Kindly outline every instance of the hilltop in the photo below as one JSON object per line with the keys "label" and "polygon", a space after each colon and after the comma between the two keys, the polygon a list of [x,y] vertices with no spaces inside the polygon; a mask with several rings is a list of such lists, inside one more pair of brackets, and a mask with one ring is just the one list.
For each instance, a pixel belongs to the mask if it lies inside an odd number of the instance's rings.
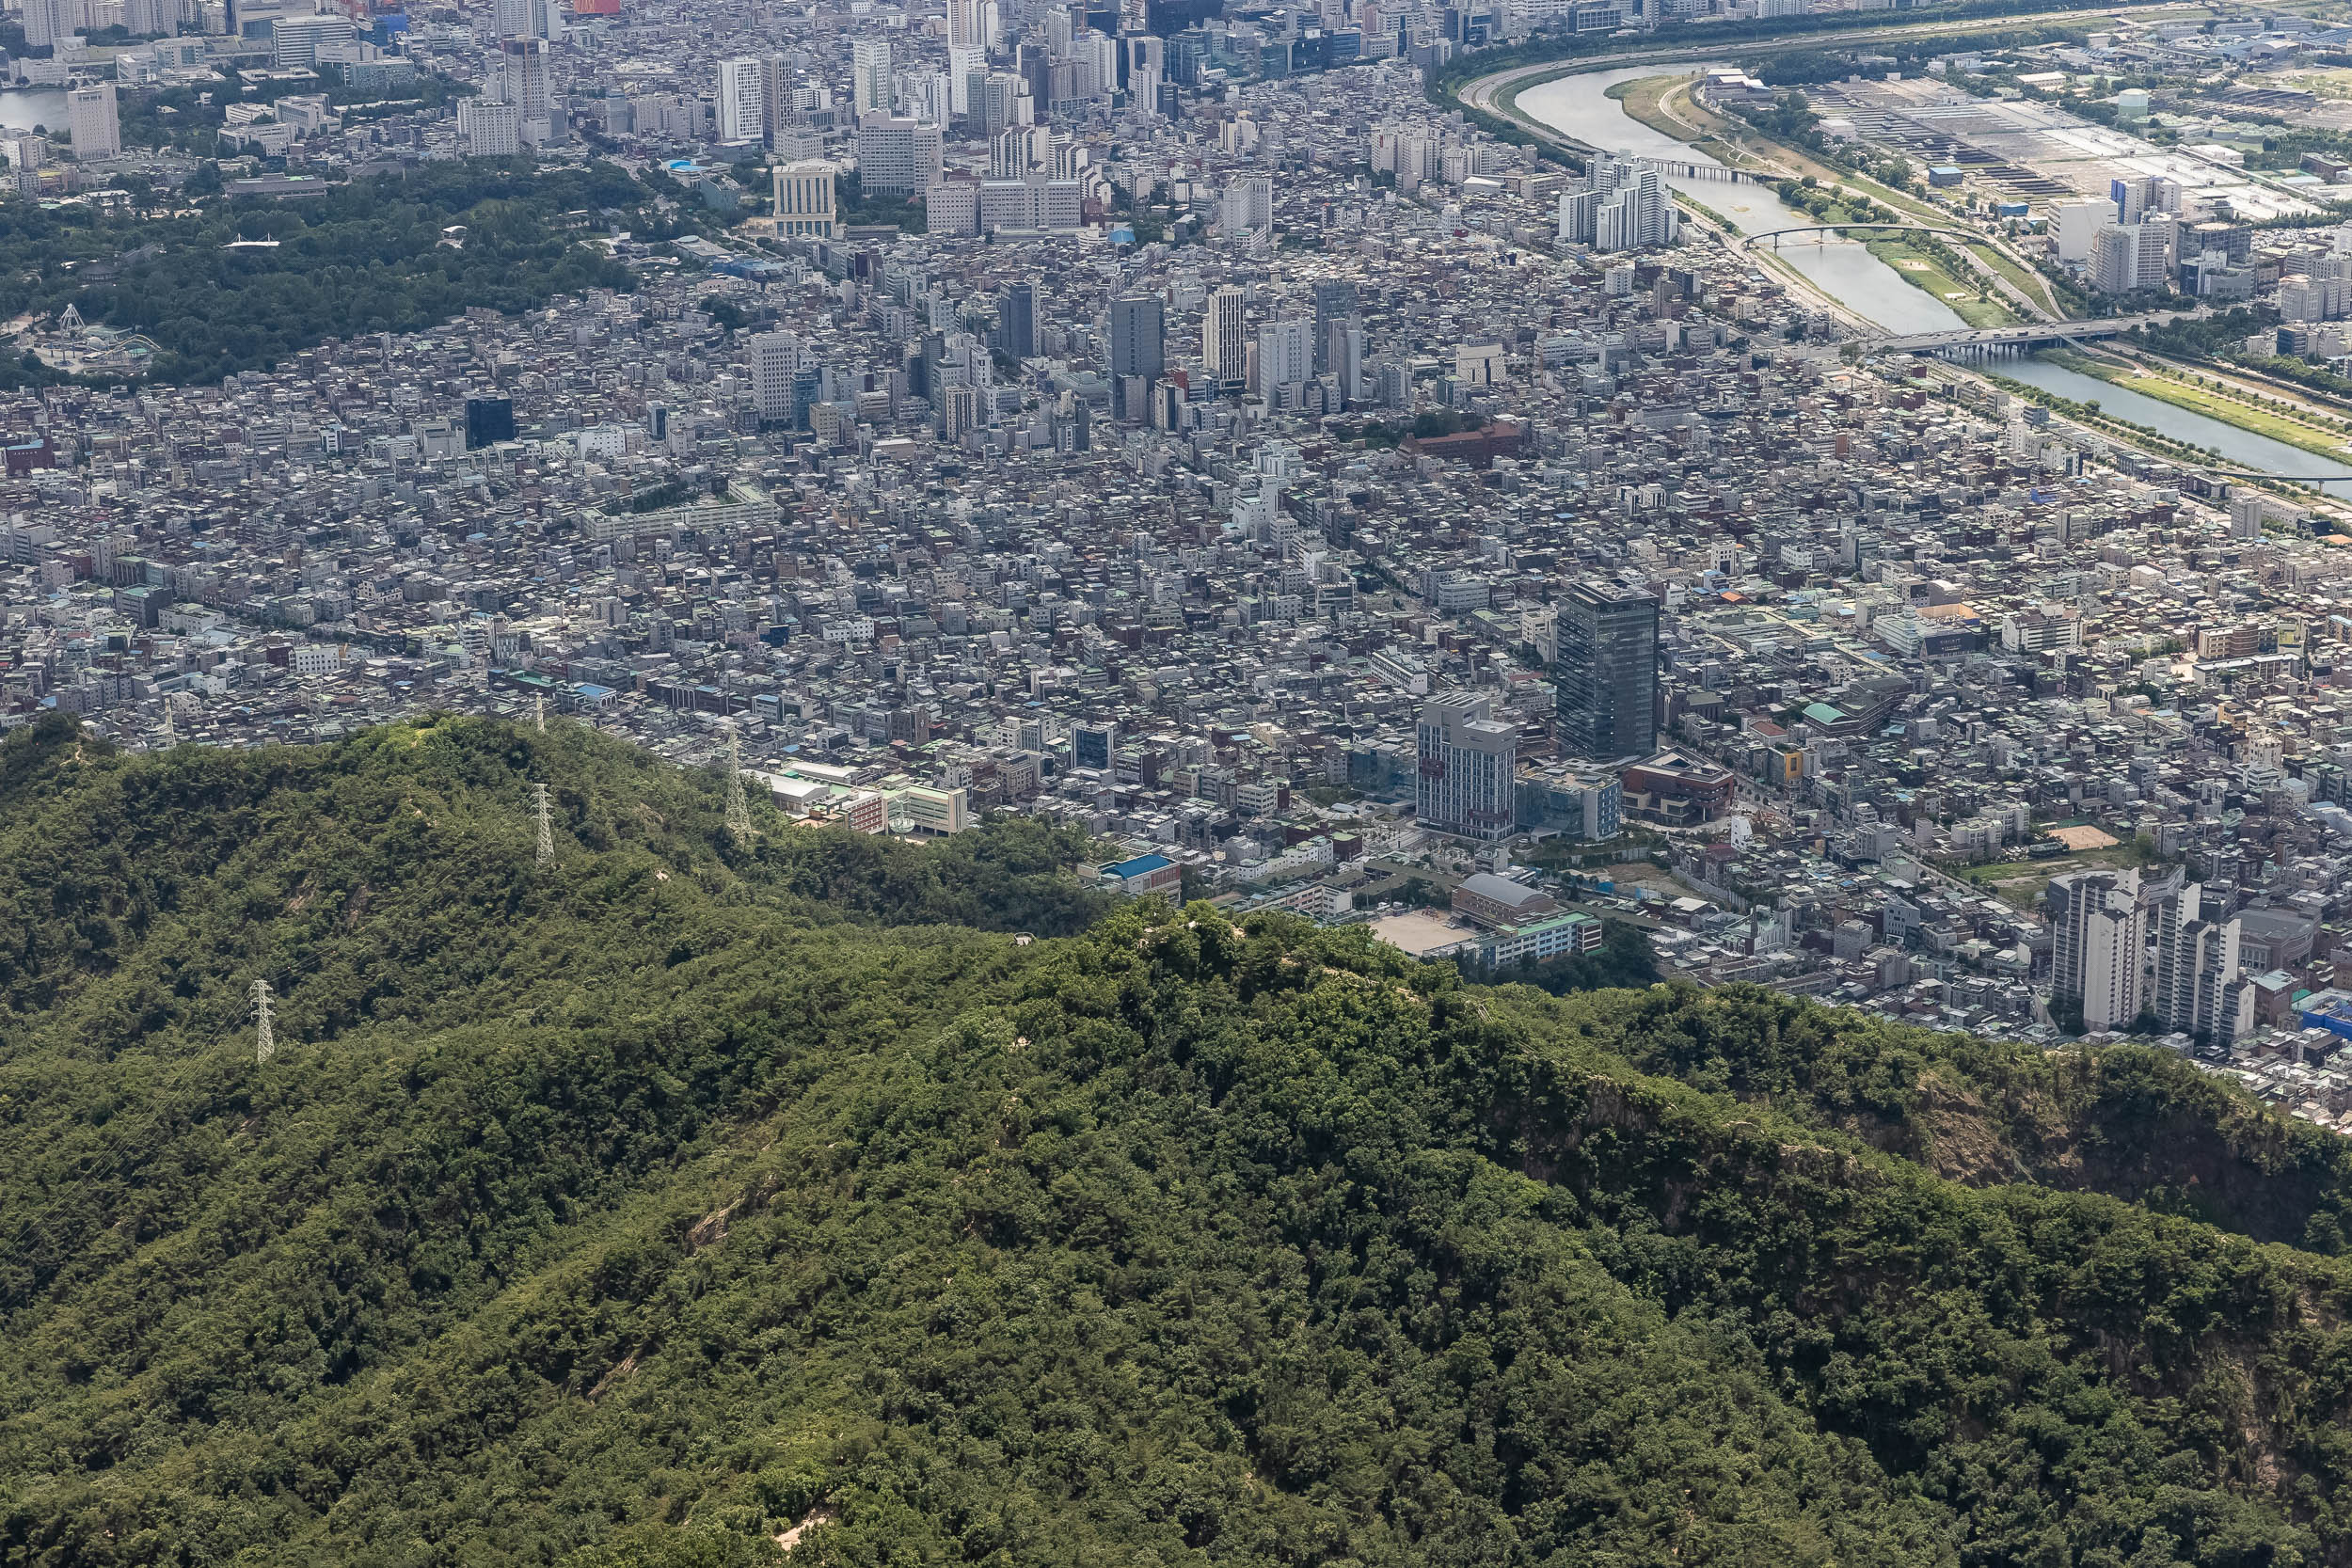
{"label": "hilltop", "polygon": [[[1065,872],[1084,845],[1018,821],[924,848],[763,820],[750,851],[727,844],[719,784],[569,725],[547,734],[441,715],[318,749],[117,755],[53,719],[0,749],[0,1555],[24,1563],[688,1564],[805,1563],[2292,1564],[2350,1561],[2343,1163],[2328,1144],[2153,1052],[2041,1056],[1899,1029],[1747,989],[1585,993],[1473,987],[1346,931],[1099,900]],[[254,1060],[247,990],[261,977],[279,993],[278,1056]],[[556,799],[558,860],[534,863],[531,784]]]}

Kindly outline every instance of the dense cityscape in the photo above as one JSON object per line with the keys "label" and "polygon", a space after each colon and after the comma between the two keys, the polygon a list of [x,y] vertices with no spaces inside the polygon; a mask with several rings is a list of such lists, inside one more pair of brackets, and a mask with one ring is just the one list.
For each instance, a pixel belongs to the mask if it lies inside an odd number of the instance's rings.
{"label": "dense cityscape", "polygon": [[[304,0],[27,0],[9,72],[40,121],[8,132],[17,206],[84,239],[34,259],[6,324],[24,364],[0,400],[0,726],[62,709],[127,748],[326,741],[429,708],[598,726],[690,767],[733,755],[787,818],[929,836],[1012,811],[1084,830],[1106,887],[1296,912],[1489,974],[1600,955],[1614,926],[1642,931],[1661,973],[1708,986],[1745,980],[1938,1027],[2029,1040],[2133,1033],[2166,1040],[2312,1121],[2347,1126],[2352,777],[2352,508],[2322,489],[2352,428],[2347,25],[2255,10],[2120,10],[1954,37],[1925,27],[1758,55],[1764,25],[1869,21],[1789,4],[1215,7],[550,4],[309,14]],[[183,344],[132,297],[183,233],[260,268],[342,193],[475,160],[511,179],[616,180],[627,199],[546,211],[567,268],[544,295],[378,331],[334,320],[283,357]],[[1581,141],[1537,104],[1563,65],[1482,74],[1482,51],[1564,38],[1597,49],[1682,48],[1705,70],[1618,70],[1626,130],[1678,126],[1687,159]],[[2293,461],[2228,454],[2129,413],[2134,397],[2265,436]],[[429,267],[493,254],[492,215],[441,226]],[[1891,322],[1820,269],[1869,267],[1916,309]],[[1851,234],[1764,244],[1756,207]],[[2053,392],[2049,367],[2117,389],[2104,402]]]}

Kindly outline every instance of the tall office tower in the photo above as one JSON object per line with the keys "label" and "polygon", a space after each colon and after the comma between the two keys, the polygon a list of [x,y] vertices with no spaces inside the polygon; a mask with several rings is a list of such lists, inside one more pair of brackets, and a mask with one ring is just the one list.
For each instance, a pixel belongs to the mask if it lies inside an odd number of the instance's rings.
{"label": "tall office tower", "polygon": [[1226,285],[1216,290],[1207,301],[1202,326],[1202,351],[1204,362],[1212,377],[1228,385],[1243,382],[1247,372],[1247,350],[1245,333],[1245,292],[1237,286]]}
{"label": "tall office tower", "polygon": [[1132,294],[1114,297],[1109,308],[1113,388],[1116,414],[1122,419],[1141,419],[1149,408],[1150,388],[1164,372],[1165,318],[1163,301],[1153,294]]}
{"label": "tall office tower", "polygon": [[764,141],[767,128],[762,61],[754,55],[723,59],[718,66],[717,132],[721,142]]}
{"label": "tall office tower", "polygon": [[75,88],[68,93],[68,122],[72,135],[73,156],[77,162],[84,163],[120,156],[121,145],[116,87],[111,82]]}
{"label": "tall office tower", "polygon": [[1262,324],[1258,336],[1258,391],[1272,404],[1279,397],[1280,407],[1297,407],[1301,389],[1314,375],[1311,323],[1294,319]]}
{"label": "tall office tower", "polygon": [[1611,583],[1573,583],[1557,605],[1555,677],[1558,745],[1565,755],[1605,762],[1645,756],[1656,750],[1658,600]]}
{"label": "tall office tower", "polygon": [[2201,884],[2189,884],[2164,900],[2157,910],[2155,989],[2149,1003],[2165,1029],[2188,1034],[2203,1046],[2226,1046],[2252,1025],[2253,990],[2243,975],[2240,956],[2242,922],[2220,917],[2226,912],[2218,901],[2207,902]]}
{"label": "tall office tower", "polygon": [[1333,377],[1344,401],[1352,406],[1362,402],[1365,395],[1364,372],[1364,332],[1360,318],[1351,315],[1327,322],[1323,332],[1323,373]]}
{"label": "tall office tower", "polygon": [[794,334],[784,332],[755,333],[750,340],[751,372],[756,412],[763,421],[791,421],[795,414],[795,379],[800,367],[800,340]]}
{"label": "tall office tower", "polygon": [[836,168],[832,163],[816,160],[801,160],[776,167],[772,172],[773,208],[780,236],[834,237],[836,228]]}
{"label": "tall office tower", "polygon": [[1311,294],[1314,310],[1314,335],[1315,369],[1319,373],[1331,369],[1327,356],[1328,341],[1327,328],[1332,322],[1355,314],[1359,308],[1358,288],[1352,280],[1321,280],[1313,285]]}
{"label": "tall office tower", "polygon": [[1432,698],[1422,708],[1418,724],[1417,819],[1424,829],[1492,841],[1513,832],[1517,731],[1515,725],[1494,720],[1491,697],[1470,693],[1449,693]]}
{"label": "tall office tower", "polygon": [[894,107],[892,50],[888,40],[860,40],[853,42],[853,110],[860,119],[869,113],[890,113]]}
{"label": "tall office tower", "polygon": [[512,399],[507,397],[471,396],[466,400],[466,446],[470,451],[515,439],[516,434]]}
{"label": "tall office tower", "polygon": [[513,157],[521,155],[520,116],[515,104],[479,95],[457,101],[457,129],[469,155],[486,157]]}
{"label": "tall office tower", "polygon": [[504,38],[534,36],[536,31],[532,24],[537,8],[536,0],[495,0],[493,10],[493,23],[498,37]]}
{"label": "tall office tower", "polygon": [[2137,870],[2067,873],[2053,879],[2047,890],[2047,912],[2053,935],[2053,997],[2078,1000],[2086,1030],[2103,1030],[2129,1025],[2140,1009],[2141,971],[2147,927],[2139,900],[2139,878]]}
{"label": "tall office tower", "polygon": [[508,38],[501,40],[499,55],[504,101],[515,105],[524,121],[536,118],[547,119],[552,132],[555,114],[555,100],[546,41],[535,38]]}
{"label": "tall office tower", "polygon": [[1031,357],[1036,354],[1035,285],[1026,279],[1010,284],[1005,289],[1000,303],[999,325],[1002,348],[1016,361]]}

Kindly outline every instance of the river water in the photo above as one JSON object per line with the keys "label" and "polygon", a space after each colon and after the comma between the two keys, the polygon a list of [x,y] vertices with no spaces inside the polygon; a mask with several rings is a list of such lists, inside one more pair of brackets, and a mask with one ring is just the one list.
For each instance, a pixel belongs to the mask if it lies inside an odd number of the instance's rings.
{"label": "river water", "polygon": [[[2231,467],[2286,477],[2312,477],[2323,474],[2352,473],[2352,452],[2329,459],[2039,358],[1992,363],[1990,371],[2074,401],[2100,403],[2102,412],[2191,443],[2218,450]],[[2352,483],[2337,482],[2319,486],[2330,495],[2352,496]]]}
{"label": "river water", "polygon": [[[1988,367],[1998,373],[2078,402],[2098,401],[2106,412],[2199,447],[2218,450],[2232,467],[2291,477],[2352,471],[2352,453],[2334,461],[2045,361],[2020,358]],[[1694,73],[1704,67],[1692,63],[1613,69],[1567,76],[1520,91],[1515,102],[1527,116],[1590,146],[1638,155],[1706,164],[1717,161],[1634,119],[1605,90],[1618,82],[1654,76]],[[1948,306],[1908,282],[1857,242],[1834,239],[1784,242],[1779,255],[1822,291],[1892,333],[1913,333],[1964,326]],[[1670,178],[1670,183],[1749,234],[1818,221],[1781,201],[1763,186]],[[2324,485],[2328,493],[2352,496],[2352,483]]]}
{"label": "river water", "polygon": [[[1965,325],[1944,302],[1908,282],[1859,243],[1834,236],[1812,236],[1783,242],[1779,256],[1829,295],[1891,332],[1911,333],[1961,328]],[[1523,90],[1517,97],[1518,107],[1529,117],[1589,145],[1612,150],[1698,163],[1717,161],[1629,117],[1620,102],[1606,97],[1606,88],[1621,81],[1697,71],[1698,66],[1652,66],[1575,74]],[[1779,200],[1766,186],[1669,178],[1668,182],[1749,234],[1813,224],[1819,220]]]}

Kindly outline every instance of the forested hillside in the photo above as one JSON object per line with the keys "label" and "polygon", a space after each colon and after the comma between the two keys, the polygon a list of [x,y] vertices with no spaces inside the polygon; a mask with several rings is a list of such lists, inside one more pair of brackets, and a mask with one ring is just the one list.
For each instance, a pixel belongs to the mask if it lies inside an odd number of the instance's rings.
{"label": "forested hillside", "polygon": [[[937,1563],[2283,1565],[2352,1562],[2346,1263],[2278,1239],[2334,1247],[2347,1183],[2339,1158],[2175,1063],[2141,1053],[2042,1058],[1870,1024],[1764,993],[1478,989],[1345,932],[1145,905],[1105,911],[1063,870],[1085,847],[1017,822],[927,849],[762,821],[751,851],[726,843],[719,786],[592,735],[439,718],[312,751],[115,757],[56,721],[0,744],[0,1560],[11,1564],[739,1564]],[[277,1057],[256,1062],[246,990],[261,976],[281,996]],[[527,800],[535,781],[557,800],[557,861],[536,865]]]}

